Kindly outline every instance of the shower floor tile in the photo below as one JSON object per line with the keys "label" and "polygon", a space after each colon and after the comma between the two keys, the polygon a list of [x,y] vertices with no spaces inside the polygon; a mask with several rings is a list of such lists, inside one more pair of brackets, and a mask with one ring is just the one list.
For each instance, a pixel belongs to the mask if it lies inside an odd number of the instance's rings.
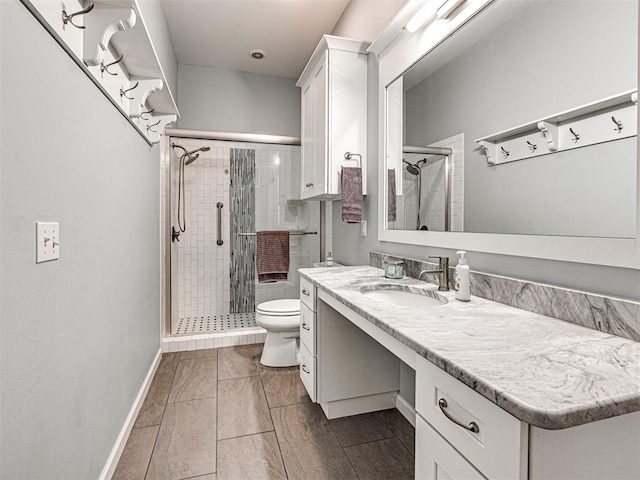
{"label": "shower floor tile", "polygon": [[180,318],[174,328],[173,335],[189,335],[201,333],[208,333],[227,332],[241,330],[249,328],[256,328],[255,313],[239,313],[220,315]]}

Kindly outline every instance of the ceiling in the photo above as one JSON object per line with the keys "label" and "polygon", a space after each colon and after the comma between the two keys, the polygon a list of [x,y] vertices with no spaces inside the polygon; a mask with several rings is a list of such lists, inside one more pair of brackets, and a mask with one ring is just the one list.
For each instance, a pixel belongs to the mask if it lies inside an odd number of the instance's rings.
{"label": "ceiling", "polygon": [[[324,33],[331,33],[350,0],[161,0],[167,19],[178,62],[183,64],[222,68],[260,74],[297,79]],[[263,60],[255,60],[249,54],[253,48],[267,51]]]}

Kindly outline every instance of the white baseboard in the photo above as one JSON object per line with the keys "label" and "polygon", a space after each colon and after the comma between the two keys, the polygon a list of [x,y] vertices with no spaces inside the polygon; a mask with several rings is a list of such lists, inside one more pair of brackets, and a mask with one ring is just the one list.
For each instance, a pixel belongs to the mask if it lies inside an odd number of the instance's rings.
{"label": "white baseboard", "polygon": [[160,347],[141,386],[120,432],[112,449],[104,467],[99,477],[99,480],[110,480],[114,473],[131,431],[133,427],[139,411],[141,408],[152,381],[161,359],[162,355],[162,350]]}
{"label": "white baseboard", "polygon": [[397,391],[391,391],[382,393],[328,402],[320,403],[327,419],[332,419],[393,408],[396,404]]}
{"label": "white baseboard", "polygon": [[416,424],[416,413],[415,408],[408,403],[405,399],[398,394],[396,398],[396,407],[399,411],[415,428]]}

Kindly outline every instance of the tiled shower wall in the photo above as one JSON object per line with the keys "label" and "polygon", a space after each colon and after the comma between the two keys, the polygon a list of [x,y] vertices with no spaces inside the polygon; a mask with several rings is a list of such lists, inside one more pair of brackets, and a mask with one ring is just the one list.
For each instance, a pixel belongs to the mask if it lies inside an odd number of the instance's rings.
{"label": "tiled shower wall", "polygon": [[[319,231],[319,203],[300,201],[300,146],[290,146],[173,138],[173,142],[191,150],[204,146],[212,148],[209,152],[200,152],[200,157],[185,169],[187,229],[172,246],[172,321],[178,318],[230,314],[231,289],[230,274],[231,251],[230,246],[230,150],[234,148],[255,150],[255,230],[270,230]],[[299,283],[298,268],[309,266],[319,259],[319,235],[291,236],[289,281],[272,284],[256,284],[255,303],[281,298],[297,298]],[[172,224],[177,226],[177,186],[179,149],[173,149],[171,202],[172,208]],[[223,202],[222,232],[223,246],[216,246],[216,202]],[[248,237],[250,242],[255,242],[255,237]]]}
{"label": "tiled shower wall", "polygon": [[[180,235],[180,241],[172,244],[172,331],[174,321],[179,318],[205,316],[215,314],[230,314],[230,279],[229,275],[230,249],[229,193],[230,189],[230,146],[225,142],[205,141],[207,140],[171,138],[173,142],[191,150],[207,145],[212,149],[207,152],[199,152],[199,158],[195,162],[185,167],[186,231]],[[172,225],[177,226],[178,159],[182,151],[173,148],[171,169],[172,183],[171,197],[172,213]],[[223,202],[222,217],[222,246],[216,245],[217,235],[216,226],[217,202]]]}

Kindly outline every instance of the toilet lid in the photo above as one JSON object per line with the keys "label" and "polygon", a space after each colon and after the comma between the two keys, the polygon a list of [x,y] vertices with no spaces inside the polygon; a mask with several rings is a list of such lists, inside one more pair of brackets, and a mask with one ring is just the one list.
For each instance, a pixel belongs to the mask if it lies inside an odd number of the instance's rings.
{"label": "toilet lid", "polygon": [[278,300],[274,300],[262,303],[257,306],[257,311],[261,313],[276,315],[290,315],[299,314],[300,310],[300,299],[280,299]]}

